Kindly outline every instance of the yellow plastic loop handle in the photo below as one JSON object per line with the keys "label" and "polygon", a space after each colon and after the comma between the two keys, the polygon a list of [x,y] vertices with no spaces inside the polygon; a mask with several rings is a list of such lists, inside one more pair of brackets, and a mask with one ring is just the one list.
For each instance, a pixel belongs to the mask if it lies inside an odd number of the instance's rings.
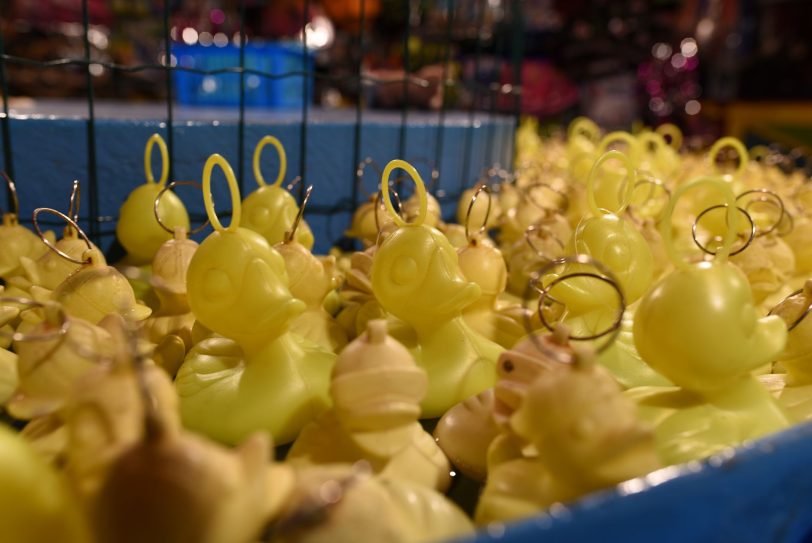
{"label": "yellow plastic loop handle", "polygon": [[[215,230],[219,232],[228,231],[236,231],[239,227],[241,216],[241,200],[238,186],[236,178],[232,168],[226,159],[222,156],[218,154],[212,154],[206,161],[203,171],[203,189],[204,204],[208,218]],[[212,197],[211,188],[211,177],[212,171],[215,166],[220,166],[224,173],[229,187],[232,204],[232,216],[231,221],[228,227],[224,227],[217,216]]]}
{"label": "yellow plastic loop handle", "polygon": [[715,259],[721,261],[726,261],[735,242],[739,216],[735,196],[728,183],[718,176],[705,176],[693,180],[677,188],[666,208],[659,229],[666,250],[673,263],[679,268],[686,269],[690,267],[689,263],[683,260],[674,246],[671,220],[677,201],[688,191],[699,186],[707,186],[716,190],[723,196],[726,202],[728,227],[722,242],[722,247],[718,249]]}
{"label": "yellow plastic loop handle", "polygon": [[600,135],[600,128],[589,118],[581,116],[573,120],[568,127],[568,138],[571,139],[577,134],[583,135],[592,142],[598,142]]}
{"label": "yellow plastic loop handle", "polygon": [[255,178],[259,186],[262,187],[267,185],[261,170],[260,159],[262,151],[267,144],[271,144],[276,150],[279,156],[280,165],[278,175],[272,186],[280,186],[286,174],[287,162],[285,149],[280,140],[273,136],[267,135],[260,140],[255,148],[253,156],[253,169]]}
{"label": "yellow plastic loop handle", "polygon": [[747,150],[743,143],[736,138],[728,136],[721,138],[714,143],[709,152],[712,170],[714,174],[718,175],[722,174],[717,164],[717,157],[722,148],[729,147],[733,148],[738,153],[739,162],[733,175],[737,177],[743,173],[747,165],[749,158]]}
{"label": "yellow plastic loop handle", "polygon": [[643,151],[649,151],[653,146],[653,152],[657,152],[661,148],[669,147],[663,136],[655,132],[647,131],[637,135],[638,142],[641,146]]}
{"label": "yellow plastic loop handle", "polygon": [[[603,154],[596,160],[591,169],[587,181],[587,198],[589,207],[592,213],[595,217],[605,214],[611,214],[620,215],[627,208],[631,201],[636,184],[637,175],[630,158],[625,154],[619,151],[612,150]],[[598,207],[595,196],[595,181],[598,172],[603,163],[613,159],[620,160],[626,168],[627,173],[623,188],[623,197],[617,210],[609,210]]]}
{"label": "yellow plastic loop handle", "polygon": [[[381,180],[381,190],[384,206],[396,225],[400,227],[411,226],[418,226],[424,224],[427,214],[427,194],[424,182],[418,171],[409,162],[399,159],[394,159],[389,162],[384,169]],[[392,172],[396,167],[404,170],[411,178],[415,184],[417,194],[419,201],[419,209],[417,217],[412,223],[407,223],[395,210],[391,201],[389,185],[389,178]]]}
{"label": "yellow plastic loop handle", "polygon": [[666,123],[656,127],[656,133],[664,137],[670,137],[670,145],[674,150],[679,151],[682,145],[683,139],[683,134],[679,127],[671,123]]}
{"label": "yellow plastic loop handle", "polygon": [[168,150],[165,142],[159,134],[155,133],[148,139],[145,147],[144,156],[144,165],[147,183],[151,184],[156,183],[153,173],[151,160],[153,146],[157,143],[161,155],[162,163],[161,176],[159,181],[157,182],[159,186],[164,186],[168,178],[169,170],[169,163]]}
{"label": "yellow plastic loop handle", "polygon": [[604,154],[612,143],[621,142],[628,144],[628,153],[633,160],[639,159],[640,141],[630,133],[623,131],[615,131],[608,134],[602,138],[597,148],[597,154]]}

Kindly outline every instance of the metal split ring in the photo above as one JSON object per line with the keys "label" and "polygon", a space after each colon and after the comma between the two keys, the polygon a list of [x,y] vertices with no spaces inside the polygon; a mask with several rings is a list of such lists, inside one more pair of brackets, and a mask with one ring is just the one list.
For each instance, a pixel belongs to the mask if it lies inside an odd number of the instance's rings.
{"label": "metal split ring", "polygon": [[[374,202],[374,217],[375,221],[376,231],[380,234],[381,230],[380,225],[380,221],[378,217],[378,213],[382,205],[382,190],[379,190],[376,195]],[[403,209],[402,202],[397,191],[392,187],[390,187],[389,192],[393,195],[397,205],[397,209],[398,213],[402,218],[403,215]]]}
{"label": "metal split ring", "polygon": [[484,183],[479,185],[473,194],[467,209],[464,227],[465,235],[466,239],[470,244],[473,240],[469,230],[469,224],[472,211],[480,193],[485,192],[488,197],[486,212],[482,224],[478,230],[477,233],[481,235],[487,231],[487,226],[492,208],[492,201],[493,197],[489,188]]}
{"label": "metal split ring", "polygon": [[[522,189],[522,194],[526,200],[542,211],[553,212],[564,212],[569,208],[570,204],[569,196],[564,192],[547,183],[538,181],[529,185]],[[547,207],[539,204],[531,195],[532,190],[536,188],[546,188],[561,198],[561,204],[555,208]]]}
{"label": "metal split ring", "polygon": [[8,175],[5,171],[1,171],[0,173],[4,179],[8,187],[11,200],[11,205],[12,209],[11,213],[15,216],[19,216],[19,201],[17,193],[16,186],[14,182]]}
{"label": "metal split ring", "polygon": [[38,208],[33,211],[32,220],[36,232],[42,241],[47,247],[66,260],[79,265],[84,265],[90,263],[92,259],[88,257],[87,259],[81,260],[74,258],[58,248],[44,236],[39,224],[37,218],[40,213],[48,213],[56,216],[67,222],[71,227],[75,229],[81,239],[86,243],[88,250],[91,250],[93,247],[88,237],[75,221],[68,216],[61,212],[51,208]]}
{"label": "metal split ring", "polygon": [[[810,300],[805,309],[793,322],[787,325],[787,332],[791,331],[799,325],[807,316],[812,310],[812,300]],[[803,293],[805,288],[800,288],[787,296],[778,304],[769,311],[767,315],[773,315],[778,306],[779,306],[791,298]]]}
{"label": "metal split ring", "polygon": [[65,335],[70,327],[70,323],[64,310],[59,304],[53,303],[47,304],[26,298],[10,296],[0,297],[0,305],[7,305],[12,304],[26,306],[22,311],[34,309],[41,309],[52,308],[56,309],[59,320],[59,325],[58,329],[48,332],[37,334],[27,334],[19,332],[10,332],[0,329],[0,335],[16,342],[33,341],[49,341]]}
{"label": "metal split ring", "polygon": [[[727,208],[727,204],[717,204],[719,205],[712,206],[702,211],[696,218],[692,226],[692,238],[697,247],[707,254],[712,255],[716,255],[717,253],[705,247],[697,238],[697,226],[701,218],[710,211],[721,208]],[[729,256],[734,256],[744,251],[751,244],[755,237],[756,233],[756,226],[750,214],[744,209],[737,206],[737,210],[744,214],[750,224],[750,233],[749,238],[743,246],[736,250],[729,253]]]}
{"label": "metal split ring", "polygon": [[[169,190],[179,185],[194,186],[202,191],[203,189],[200,183],[193,181],[172,181],[161,189],[154,200],[153,207],[154,216],[159,225],[166,231],[174,235],[174,229],[170,229],[162,220],[159,213],[159,204],[164,194]],[[210,224],[210,220],[207,218],[205,222],[198,227],[192,230],[187,234],[191,236],[202,231]]]}
{"label": "metal split ring", "polygon": [[285,237],[284,242],[289,244],[294,238],[295,234],[302,219],[305,207],[308,204],[313,188],[312,184],[306,188],[304,197],[296,216],[293,222],[291,229],[285,233]]}
{"label": "metal split ring", "polygon": [[786,209],[782,198],[770,189],[763,188],[746,190],[735,198],[737,202],[741,199],[749,195],[755,194],[763,196],[749,200],[744,207],[745,211],[749,211],[750,206],[757,202],[765,203],[769,203],[779,209],[779,216],[775,223],[770,228],[756,233],[754,237],[760,237],[771,233],[776,230],[783,219]]}
{"label": "metal split ring", "polygon": [[[642,203],[642,205],[652,200],[655,188],[661,189],[665,194],[667,199],[664,208],[666,207],[671,196],[671,192],[662,181],[656,178],[648,176],[643,176],[635,184],[632,191],[643,185],[649,185],[650,187],[648,195]],[[627,206],[626,211],[630,218],[637,223],[642,222],[639,218],[635,216],[632,210],[633,207],[631,203]],[[663,211],[661,208],[660,213]]]}

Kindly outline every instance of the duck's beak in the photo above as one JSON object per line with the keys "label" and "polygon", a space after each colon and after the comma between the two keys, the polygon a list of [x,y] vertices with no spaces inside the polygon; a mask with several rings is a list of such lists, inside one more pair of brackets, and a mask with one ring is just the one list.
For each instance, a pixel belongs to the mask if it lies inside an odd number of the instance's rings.
{"label": "duck's beak", "polygon": [[256,315],[258,320],[262,320],[264,324],[271,321],[283,321],[287,322],[304,311],[306,307],[304,302],[292,297],[288,289],[281,279],[275,276],[266,261],[256,258],[248,265],[244,277],[243,287],[239,297],[238,305],[247,315]]}
{"label": "duck's beak", "polygon": [[434,254],[423,286],[429,295],[433,296],[436,300],[435,310],[440,313],[452,310],[461,310],[477,300],[481,295],[481,288],[475,283],[465,280],[458,268],[449,267],[444,260],[440,250],[436,250]]}

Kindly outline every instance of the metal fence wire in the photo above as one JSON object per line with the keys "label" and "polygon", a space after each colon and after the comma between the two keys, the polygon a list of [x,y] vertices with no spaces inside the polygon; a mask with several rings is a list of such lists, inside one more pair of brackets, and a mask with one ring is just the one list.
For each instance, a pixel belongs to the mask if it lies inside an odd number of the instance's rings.
{"label": "metal fence wire", "polygon": [[[410,108],[409,97],[411,88],[428,86],[429,82],[412,73],[410,43],[414,31],[423,32],[422,28],[414,29],[411,24],[416,12],[426,9],[427,0],[404,0],[402,53],[404,73],[402,78],[379,78],[362,73],[362,62],[369,45],[366,0],[358,0],[358,30],[355,39],[357,62],[351,75],[324,74],[312,68],[308,62],[307,32],[301,32],[302,69],[276,73],[246,67],[246,1],[238,1],[239,33],[239,65],[212,69],[201,69],[172,62],[171,47],[172,1],[165,0],[162,11],[162,37],[164,52],[159,63],[124,65],[91,58],[89,0],[81,0],[83,57],[42,61],[6,53],[4,30],[0,25],[0,90],[2,94],[2,117],[0,123],[4,169],[12,179],[16,179],[13,153],[13,133],[9,111],[10,98],[7,65],[11,64],[31,67],[41,70],[59,68],[83,70],[86,84],[84,99],[87,109],[86,131],[87,145],[87,166],[84,198],[88,203],[88,235],[98,244],[101,236],[110,234],[110,230],[103,231],[103,223],[117,220],[117,217],[101,217],[99,210],[99,187],[96,133],[97,120],[92,69],[105,68],[114,73],[134,73],[152,70],[163,72],[165,88],[165,137],[169,154],[169,179],[175,179],[173,171],[175,144],[173,71],[181,71],[208,76],[223,74],[239,74],[239,95],[237,131],[237,178],[243,194],[246,114],[246,75],[253,75],[268,79],[302,78],[304,93],[300,114],[299,145],[299,174],[302,179],[297,188],[299,202],[303,201],[307,180],[308,123],[313,101],[310,78],[352,86],[357,92],[353,136],[353,169],[347,173],[347,182],[353,184],[351,201],[325,207],[309,206],[307,214],[332,214],[356,209],[360,196],[355,178],[357,165],[364,159],[361,155],[365,108],[362,97],[364,86],[402,85],[403,100],[400,109],[398,141],[399,157],[405,157]],[[472,151],[475,113],[483,108],[477,104],[485,103],[491,119],[497,114],[499,101],[512,100],[512,113],[518,122],[520,112],[523,35],[522,0],[503,0],[504,13],[499,31],[486,37],[481,29],[490,0],[472,0],[466,3],[475,20],[476,33],[474,37],[473,74],[466,80],[449,78],[454,35],[455,15],[459,2],[455,0],[435,2],[443,6],[446,17],[440,48],[442,60],[441,103],[436,113],[438,117],[434,164],[440,166],[444,148],[444,131],[449,104],[449,92],[455,87],[467,90],[472,97],[467,108],[468,123],[464,134],[462,173],[456,194],[445,197],[454,198],[473,180],[468,177],[479,174],[470,170]],[[502,73],[504,67],[510,70],[511,84],[494,81],[484,85],[480,81],[483,57],[488,50],[499,65],[493,73]],[[311,1],[303,0],[301,28],[306,29]],[[494,134],[488,133],[486,156],[493,156]],[[0,17],[7,21],[8,3],[0,0]],[[514,141],[506,142],[512,154]],[[488,123],[488,130],[493,130],[493,123]]]}

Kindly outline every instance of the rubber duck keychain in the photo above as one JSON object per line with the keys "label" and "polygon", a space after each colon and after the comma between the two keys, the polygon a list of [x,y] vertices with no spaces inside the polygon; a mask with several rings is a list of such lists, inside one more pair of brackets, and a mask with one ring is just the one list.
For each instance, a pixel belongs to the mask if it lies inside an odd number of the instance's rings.
{"label": "rubber duck keychain", "polygon": [[[242,227],[259,233],[272,246],[283,241],[285,233],[293,222],[299,210],[297,203],[289,191],[281,186],[287,171],[287,159],[285,150],[281,142],[275,137],[268,135],[260,140],[255,148],[253,156],[253,172],[259,188],[247,196],[242,203],[243,210],[245,215]],[[279,156],[279,170],[276,179],[273,184],[267,184],[263,175],[260,162],[262,151],[270,143],[276,150]],[[303,220],[297,231],[296,240],[309,250],[313,248],[314,240],[312,232],[306,222]]]}
{"label": "rubber duck keychain", "polygon": [[[242,212],[237,184],[232,168],[222,156],[214,154],[207,160],[203,170],[203,196],[208,217],[215,230],[200,245],[190,262],[187,277],[187,292],[189,303],[195,316],[203,325],[221,336],[201,341],[190,351],[178,372],[175,383],[180,397],[181,413],[184,425],[222,442],[235,444],[257,430],[269,432],[277,444],[291,443],[305,424],[320,414],[329,404],[328,387],[335,354],[290,333],[290,324],[307,306],[290,294],[284,260],[259,233],[240,227]],[[216,214],[211,193],[211,174],[216,165],[225,173],[232,199],[232,220],[228,227],[223,226]]]}
{"label": "rubber duck keychain", "polygon": [[779,316],[786,322],[788,334],[785,350],[776,358],[776,365],[783,369],[785,373],[774,369],[772,374],[758,375],[759,380],[776,396],[781,404],[795,420],[802,421],[812,418],[812,340],[812,319],[807,318],[812,306],[812,280],[808,279],[801,288],[793,292],[771,310],[769,314]]}
{"label": "rubber duck keychain", "polygon": [[[35,260],[27,257],[21,257],[21,263],[25,271],[25,276],[28,281],[27,290],[33,285],[52,290],[80,267],[77,263],[61,257],[57,252],[46,250],[44,254]],[[100,253],[99,249],[92,242],[88,242],[81,238],[77,230],[69,224],[63,229],[63,237],[55,242],[55,248],[79,261],[87,249],[94,249]],[[74,181],[67,215],[76,223],[78,219],[81,200],[81,189],[78,179]],[[50,241],[49,231],[42,236]]]}
{"label": "rubber duck keychain", "polygon": [[[439,231],[424,224],[426,213],[426,189],[416,169],[404,160],[393,160],[385,167],[382,177],[383,200],[398,229],[385,238],[375,253],[371,272],[373,292],[383,308],[416,330],[418,347],[414,354],[418,364],[427,372],[429,379],[428,391],[422,405],[422,417],[427,418],[439,417],[451,406],[493,385],[495,381],[495,365],[502,348],[471,329],[461,315],[463,310],[480,296],[479,286],[464,279],[459,267],[458,258],[453,247]],[[408,223],[395,212],[389,194],[389,177],[396,167],[405,170],[415,183],[421,211],[413,222]]]}
{"label": "rubber duck keychain", "polygon": [[[0,253],[0,279],[7,282],[11,278],[23,274],[24,270],[21,261],[21,257],[36,259],[48,251],[33,232],[19,224],[19,202],[15,184],[5,172],[0,172],[8,186],[12,210],[3,213],[2,222],[0,226],[0,245],[3,249]],[[50,230],[47,234],[49,241],[55,241],[55,234]]]}
{"label": "rubber duck keychain", "polygon": [[[778,316],[758,317],[748,282],[743,273],[727,260],[736,237],[736,228],[739,218],[734,195],[728,183],[718,177],[704,177],[680,186],[669,203],[660,228],[668,253],[676,268],[643,297],[635,315],[634,337],[637,350],[648,364],[675,384],[680,390],[651,388],[627,392],[641,406],[643,414],[656,425],[655,433],[659,452],[664,461],[669,464],[704,458],[725,448],[789,427],[791,419],[752,374],[754,370],[772,361],[782,353],[788,336],[785,323]],[[673,242],[671,219],[677,202],[688,190],[706,188],[718,191],[727,206],[727,221],[730,225],[713,260],[690,264],[681,258]]]}
{"label": "rubber duck keychain", "polygon": [[[568,249],[569,254],[586,255],[600,262],[616,275],[628,303],[632,304],[647,291],[653,280],[653,256],[647,242],[631,222],[620,216],[628,206],[635,187],[637,176],[632,160],[621,152],[612,150],[601,155],[594,163],[587,181],[587,198],[591,216],[582,219],[573,233]],[[611,305],[612,291],[586,277],[560,284],[553,296],[565,304],[572,316],[583,315]],[[612,159],[621,162],[625,168],[625,184],[621,200],[614,209],[609,202],[599,200],[596,185],[596,179],[604,164]],[[615,182],[616,172],[612,172],[611,183]],[[573,271],[581,265],[573,263]]]}
{"label": "rubber duck keychain", "polygon": [[[68,315],[86,320],[92,324],[97,324],[108,315],[117,314],[134,321],[142,321],[151,314],[151,309],[136,300],[133,288],[124,276],[115,268],[108,265],[99,250],[94,248],[87,236],[73,220],[65,214],[51,208],[36,208],[32,218],[35,229],[44,243],[61,258],[80,266],[52,291],[36,286],[31,289],[32,297],[38,301],[53,300],[61,304]],[[80,258],[76,258],[58,248],[43,235],[38,222],[38,216],[43,213],[52,214],[65,221],[75,229],[87,248]]]}
{"label": "rubber duck keychain", "polygon": [[386,477],[407,480],[444,492],[450,484],[450,464],[430,434],[419,423],[420,405],[428,386],[426,372],[417,366],[408,350],[387,334],[386,320],[369,320],[366,332],[345,348],[336,361],[330,387],[333,407],[304,428],[290,450],[287,460],[295,465],[368,462],[373,471]]}
{"label": "rubber duck keychain", "polygon": [[141,325],[148,341],[156,346],[153,356],[157,364],[165,369],[170,375],[174,376],[194,342],[192,332],[195,319],[188,302],[186,279],[189,264],[199,244],[188,237],[202,231],[209,223],[208,219],[189,233],[182,227],[169,228],[164,222],[160,214],[160,203],[166,193],[179,185],[192,186],[202,190],[202,185],[193,181],[172,181],[156,197],[153,209],[157,223],[167,231],[172,231],[173,238],[167,241],[158,249],[152,262],[152,268],[149,282],[158,299],[159,308]]}
{"label": "rubber duck keychain", "polygon": [[520,311],[513,311],[504,303],[500,303],[499,297],[504,293],[507,282],[507,268],[502,254],[490,241],[486,232],[491,207],[487,207],[484,216],[480,214],[482,226],[475,232],[471,232],[470,227],[474,207],[481,193],[485,193],[490,201],[492,196],[486,184],[482,184],[476,191],[472,193],[464,223],[465,236],[468,241],[467,245],[457,251],[461,271],[467,279],[479,285],[482,293],[478,299],[463,310],[463,315],[467,323],[474,331],[506,348],[512,347],[515,342],[524,335],[524,330],[520,321],[521,317]]}
{"label": "rubber duck keychain", "polygon": [[[134,266],[148,265],[162,244],[172,238],[172,234],[168,232],[155,220],[154,203],[159,192],[163,190],[169,175],[169,156],[166,144],[161,136],[155,132],[147,141],[144,153],[144,163],[146,182],[133,190],[122,205],[119,212],[119,219],[116,225],[116,237],[127,252],[125,263]],[[190,223],[187,211],[181,200],[174,193],[170,192],[161,200],[159,211],[165,225],[172,229],[177,226],[189,230]],[[157,183],[154,177],[152,166],[152,150],[155,145],[159,147],[162,163],[161,175]]]}
{"label": "rubber duck keychain", "polygon": [[325,298],[339,286],[340,278],[336,270],[336,259],[332,255],[319,259],[308,249],[296,240],[296,232],[301,223],[304,210],[309,200],[313,187],[309,186],[292,226],[286,231],[284,241],[274,246],[284,260],[290,282],[289,287],[292,295],[306,304],[306,309],[292,321],[290,328],[291,332],[298,334],[330,351],[338,353],[348,342],[347,335],[344,330],[327,311],[324,307]]}

